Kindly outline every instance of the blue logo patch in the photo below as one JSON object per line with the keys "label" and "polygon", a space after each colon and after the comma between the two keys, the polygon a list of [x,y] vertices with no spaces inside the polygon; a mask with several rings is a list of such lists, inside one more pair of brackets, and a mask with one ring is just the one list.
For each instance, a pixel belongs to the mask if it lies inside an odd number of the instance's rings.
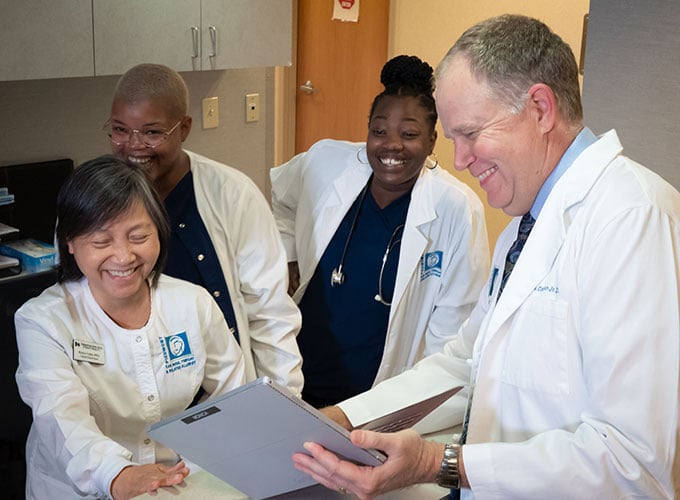
{"label": "blue logo patch", "polygon": [[420,281],[422,281],[431,276],[441,277],[443,251],[435,251],[424,254],[421,258]]}
{"label": "blue logo patch", "polygon": [[165,369],[166,373],[171,373],[176,371],[196,364],[196,361],[191,349],[186,332],[182,332],[172,335],[160,338],[161,345],[165,362]]}

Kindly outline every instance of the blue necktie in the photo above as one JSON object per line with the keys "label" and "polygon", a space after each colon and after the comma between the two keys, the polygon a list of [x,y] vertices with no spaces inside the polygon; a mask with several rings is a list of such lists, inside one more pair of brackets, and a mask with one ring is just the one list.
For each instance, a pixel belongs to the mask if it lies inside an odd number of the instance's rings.
{"label": "blue necktie", "polygon": [[535,223],[535,220],[530,213],[526,213],[522,218],[519,225],[517,238],[510,248],[506,256],[506,260],[498,296],[499,297],[503,290],[507,280],[511,273],[517,261],[527,239]]}

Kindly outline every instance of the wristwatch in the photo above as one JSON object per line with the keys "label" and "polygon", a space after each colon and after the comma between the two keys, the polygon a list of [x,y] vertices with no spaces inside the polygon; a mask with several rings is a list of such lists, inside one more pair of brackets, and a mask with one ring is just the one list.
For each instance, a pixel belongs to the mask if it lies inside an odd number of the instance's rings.
{"label": "wristwatch", "polygon": [[460,489],[460,482],[459,457],[461,446],[462,445],[449,443],[445,445],[444,455],[442,460],[441,467],[436,479],[439,486],[451,489]]}

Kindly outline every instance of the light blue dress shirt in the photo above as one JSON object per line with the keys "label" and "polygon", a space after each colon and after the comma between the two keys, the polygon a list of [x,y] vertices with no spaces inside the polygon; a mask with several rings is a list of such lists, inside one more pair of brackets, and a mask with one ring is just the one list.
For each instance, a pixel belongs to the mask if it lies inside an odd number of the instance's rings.
{"label": "light blue dress shirt", "polygon": [[588,127],[584,127],[579,133],[563,155],[557,165],[542,186],[530,211],[532,216],[537,219],[549,195],[556,183],[584,150],[597,141],[597,137],[594,134]]}

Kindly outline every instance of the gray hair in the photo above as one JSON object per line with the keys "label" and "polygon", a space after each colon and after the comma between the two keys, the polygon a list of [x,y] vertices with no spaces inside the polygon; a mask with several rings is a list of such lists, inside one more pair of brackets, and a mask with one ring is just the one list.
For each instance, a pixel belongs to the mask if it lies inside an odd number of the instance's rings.
{"label": "gray hair", "polygon": [[451,48],[436,69],[435,78],[436,82],[443,77],[454,58],[458,56],[464,57],[474,75],[486,81],[493,95],[515,112],[520,112],[524,107],[529,88],[536,83],[544,83],[551,88],[555,96],[557,107],[565,119],[572,124],[581,123],[583,116],[576,60],[569,46],[545,24],[538,20],[518,15],[502,15],[481,22],[466,30]]}
{"label": "gray hair", "polygon": [[169,67],[158,64],[140,64],[133,67],[120,77],[114,90],[113,99],[131,103],[152,100],[162,101],[172,115],[180,118],[187,115],[189,104],[189,95],[186,83],[179,73]]}
{"label": "gray hair", "polygon": [[165,263],[170,232],[167,215],[163,202],[141,168],[121,158],[111,155],[104,155],[84,163],[73,171],[60,190],[57,201],[57,221],[56,236],[60,259],[58,270],[59,282],[79,280],[83,275],[73,256],[68,250],[68,242],[77,237],[91,233],[109,222],[126,213],[135,202],[141,202],[149,214],[158,232],[160,247],[159,256],[153,268],[152,285],[156,284]]}

